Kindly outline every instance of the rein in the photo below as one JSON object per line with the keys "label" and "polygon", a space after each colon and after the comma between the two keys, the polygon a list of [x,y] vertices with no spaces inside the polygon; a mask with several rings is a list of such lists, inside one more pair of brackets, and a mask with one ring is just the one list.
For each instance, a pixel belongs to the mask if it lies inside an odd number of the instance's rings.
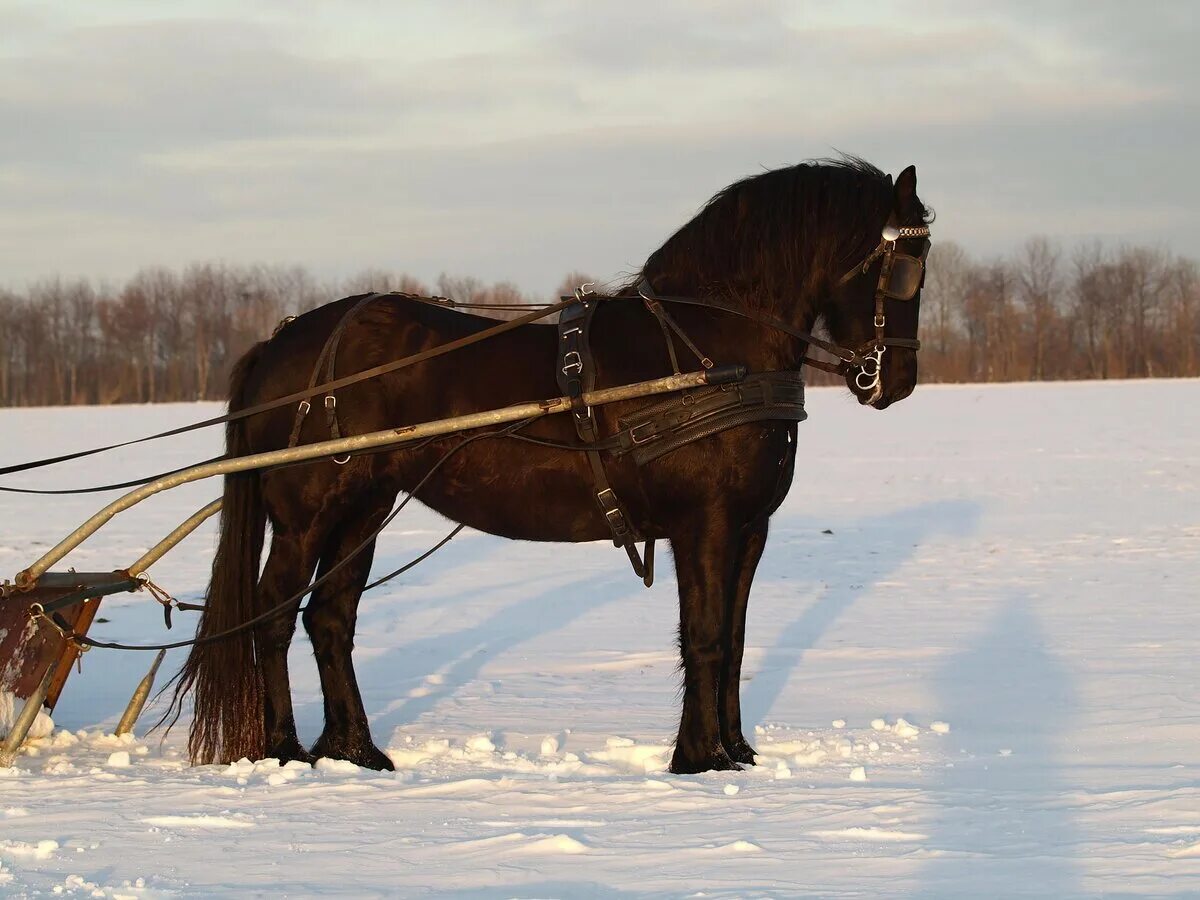
{"label": "rein", "polygon": [[[844,377],[857,368],[856,385],[866,391],[878,386],[882,370],[882,356],[887,347],[920,350],[920,340],[885,336],[884,299],[912,299],[923,284],[930,230],[927,225],[897,227],[890,222],[883,228],[881,241],[866,258],[839,279],[838,287],[867,272],[876,259],[882,256],[883,262],[875,295],[874,338],[855,348],[846,348],[792,326],[776,317],[743,309],[714,300],[695,297],[659,296],[644,276],[636,292],[648,304],[666,302],[712,308],[755,321],[820,348],[840,359],[837,364],[804,357],[802,364]],[[0,467],[0,476],[18,473],[242,419],[295,403],[306,404],[316,395],[330,395],[334,390],[407,368],[551,316],[579,301],[571,296],[469,336],[321,384],[312,384],[297,392],[221,415],[142,437],[95,448]],[[494,305],[447,302],[445,298],[426,298],[395,291],[395,295],[437,306],[490,308]],[[925,246],[920,258],[896,252],[897,240],[925,238]],[[39,493],[83,493],[112,487],[51,491],[41,491],[0,486],[0,492]],[[361,302],[382,294],[361,295]]]}
{"label": "rein", "polygon": [[[409,356],[383,364],[278,398],[211,418],[139,438],[100,447],[12,465],[0,468],[1,476],[43,467],[145,442],[186,433],[202,428],[243,419],[247,417],[310,399],[319,394],[328,394],[337,389],[399,370],[479,342],[549,316],[575,302],[573,298],[553,304],[469,336],[442,344]],[[411,295],[402,294],[413,299]]]}

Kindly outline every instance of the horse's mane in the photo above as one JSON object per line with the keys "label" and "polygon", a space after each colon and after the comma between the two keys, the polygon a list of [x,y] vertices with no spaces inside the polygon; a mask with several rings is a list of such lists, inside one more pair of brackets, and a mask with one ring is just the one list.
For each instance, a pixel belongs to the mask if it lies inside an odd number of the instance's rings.
{"label": "horse's mane", "polygon": [[746,307],[777,315],[782,313],[781,305],[811,302],[879,241],[879,229],[893,203],[892,178],[861,158],[845,156],[835,159],[819,159],[750,176],[721,190],[690,220],[649,257],[642,272],[660,293],[705,293],[711,296],[722,295]]}

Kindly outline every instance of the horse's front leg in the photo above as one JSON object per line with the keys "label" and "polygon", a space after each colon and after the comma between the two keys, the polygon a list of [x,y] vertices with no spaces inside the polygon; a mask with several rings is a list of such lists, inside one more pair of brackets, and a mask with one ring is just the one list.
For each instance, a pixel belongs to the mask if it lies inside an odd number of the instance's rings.
{"label": "horse's front leg", "polygon": [[765,546],[769,522],[765,518],[746,527],[742,532],[739,553],[735,566],[734,584],[730,596],[727,635],[719,687],[719,710],[721,742],[728,756],[736,763],[754,764],[756,752],[743,735],[740,702],[740,683],[745,641],[748,600],[755,572]]}
{"label": "horse's front leg", "polygon": [[718,707],[718,695],[729,617],[729,600],[739,543],[736,528],[707,522],[689,533],[671,538],[680,595],[680,647],[684,671],[683,710],[670,770],[677,774],[741,768],[730,757],[722,743]]}

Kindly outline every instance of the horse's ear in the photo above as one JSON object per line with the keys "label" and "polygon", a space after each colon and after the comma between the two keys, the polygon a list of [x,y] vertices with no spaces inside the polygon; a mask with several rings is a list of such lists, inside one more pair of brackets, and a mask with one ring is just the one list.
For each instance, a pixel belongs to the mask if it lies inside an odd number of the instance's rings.
{"label": "horse's ear", "polygon": [[917,181],[915,165],[910,165],[901,172],[896,181],[894,191],[896,210],[902,214],[909,212],[916,197],[916,187]]}

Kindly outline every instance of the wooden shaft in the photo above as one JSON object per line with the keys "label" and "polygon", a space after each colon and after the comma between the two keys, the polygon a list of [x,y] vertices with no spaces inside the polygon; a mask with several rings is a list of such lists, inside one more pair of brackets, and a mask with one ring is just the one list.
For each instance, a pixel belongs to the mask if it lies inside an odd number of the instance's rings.
{"label": "wooden shaft", "polygon": [[156,656],[148,672],[139,683],[132,696],[114,732],[118,736],[127,733],[132,733],[137,720],[141,713],[152,689],[157,672],[166,654],[166,650],[160,650]]}
{"label": "wooden shaft", "polygon": [[16,757],[44,702],[53,674],[53,665],[47,670],[35,691],[27,698],[21,711],[17,716],[9,732],[0,748],[0,767],[11,766]]}
{"label": "wooden shaft", "polygon": [[[140,486],[107,505],[15,577],[17,587],[24,589],[34,586],[42,574],[119,513],[164,490],[209,477],[331,456],[380,449],[432,437],[562,413],[572,408],[570,398],[561,396],[546,400],[536,401],[418,424],[206,463],[164,476]],[[709,384],[708,370],[661,378],[585,393],[582,400],[590,406],[678,391]]]}
{"label": "wooden shaft", "polygon": [[135,577],[141,575],[152,565],[190,534],[205,521],[220,511],[223,499],[218,498],[199,510],[174,529],[171,533],[128,567],[127,571]]}

